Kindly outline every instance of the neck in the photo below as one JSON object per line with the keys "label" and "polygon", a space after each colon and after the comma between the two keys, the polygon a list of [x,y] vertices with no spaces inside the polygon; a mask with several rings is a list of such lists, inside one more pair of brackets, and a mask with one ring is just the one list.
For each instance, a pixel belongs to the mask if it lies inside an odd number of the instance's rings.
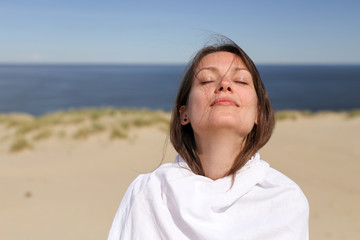
{"label": "neck", "polygon": [[236,158],[241,151],[241,147],[243,143],[243,138],[236,134],[231,129],[227,130],[223,130],[205,134],[201,134],[201,136],[195,133],[195,138],[197,146],[198,154],[206,177],[215,180],[226,176],[229,171],[233,165]]}

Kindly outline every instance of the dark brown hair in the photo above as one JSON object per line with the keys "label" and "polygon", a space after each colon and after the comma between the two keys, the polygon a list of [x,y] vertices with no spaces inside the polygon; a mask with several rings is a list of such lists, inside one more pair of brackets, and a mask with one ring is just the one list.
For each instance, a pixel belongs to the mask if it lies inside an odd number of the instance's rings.
{"label": "dark brown hair", "polygon": [[196,144],[193,131],[191,124],[181,125],[180,116],[180,107],[187,104],[188,99],[194,78],[195,70],[202,59],[206,56],[212,53],[223,51],[232,53],[236,55],[244,62],[251,74],[257,96],[258,104],[258,113],[257,122],[247,136],[243,145],[239,147],[241,151],[227,175],[231,175],[235,176],[235,174],[259,149],[265,145],[270,138],[275,124],[273,109],[259,73],[255,65],[248,55],[235,43],[228,38],[225,43],[214,44],[200,49],[193,59],[189,63],[178,92],[175,105],[173,109],[170,127],[170,140],[175,149],[178,153],[186,162],[190,168],[195,174],[204,175],[204,171],[197,153]]}

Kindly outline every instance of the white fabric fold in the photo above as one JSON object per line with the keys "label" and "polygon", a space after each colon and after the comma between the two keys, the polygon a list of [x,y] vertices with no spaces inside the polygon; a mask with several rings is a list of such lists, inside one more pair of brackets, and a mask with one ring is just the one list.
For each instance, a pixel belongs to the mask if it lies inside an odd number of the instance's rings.
{"label": "white fabric fold", "polygon": [[175,163],[164,164],[153,172],[138,176],[128,189],[115,216],[108,238],[109,240],[118,239],[225,239],[259,239],[263,240],[272,239],[282,239],[301,240],[308,239],[308,216],[309,212],[307,199],[297,185],[287,177],[270,167],[268,163],[260,159],[258,152],[248,161],[244,167],[237,172],[233,186],[231,175],[214,181],[206,177],[194,174],[181,157],[177,156]]}

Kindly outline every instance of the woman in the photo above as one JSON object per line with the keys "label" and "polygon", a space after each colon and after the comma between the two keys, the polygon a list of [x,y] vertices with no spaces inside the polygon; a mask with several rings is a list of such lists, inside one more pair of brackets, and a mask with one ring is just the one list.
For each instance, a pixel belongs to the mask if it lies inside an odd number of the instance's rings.
{"label": "woman", "polygon": [[274,114],[268,97],[256,67],[243,50],[230,40],[228,43],[205,47],[200,50],[189,65],[179,90],[171,121],[170,138],[174,147],[179,154],[174,163],[164,164],[152,173],[141,175],[130,185],[115,216],[108,239],[262,239],[292,239],[308,239],[308,202],[299,187],[291,180],[279,172],[269,167],[269,164],[262,160],[257,152],[270,138],[274,125]]}

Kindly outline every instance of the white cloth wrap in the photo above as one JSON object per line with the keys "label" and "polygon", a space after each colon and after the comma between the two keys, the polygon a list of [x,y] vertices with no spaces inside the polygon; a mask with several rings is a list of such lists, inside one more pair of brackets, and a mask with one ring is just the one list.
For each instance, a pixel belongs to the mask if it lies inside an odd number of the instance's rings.
{"label": "white cloth wrap", "polygon": [[176,157],[175,163],[164,164],[153,172],[138,176],[129,187],[124,196],[113,222],[108,238],[110,240],[120,239],[124,240],[151,239],[203,239],[230,240],[235,239],[258,240],[303,240],[308,239],[308,225],[309,209],[307,199],[299,187],[291,180],[281,173],[271,168],[268,163],[260,159],[258,152],[249,160],[243,168],[238,171],[233,185],[231,175],[214,181],[206,177],[194,174],[180,156]]}

